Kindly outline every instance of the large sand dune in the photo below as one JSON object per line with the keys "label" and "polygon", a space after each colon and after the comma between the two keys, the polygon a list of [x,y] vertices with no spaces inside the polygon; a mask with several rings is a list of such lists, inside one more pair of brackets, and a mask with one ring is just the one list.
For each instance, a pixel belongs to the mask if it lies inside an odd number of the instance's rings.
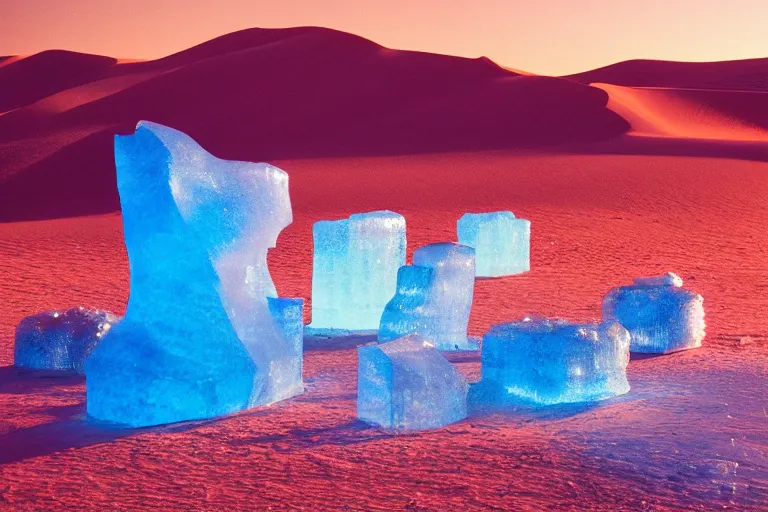
{"label": "large sand dune", "polygon": [[[605,107],[608,97],[603,91],[558,78],[522,76],[506,70],[485,59],[471,59],[387,49],[365,39],[327,29],[305,28],[280,30],[250,30],[226,36],[172,56],[152,62],[120,63],[87,57],[85,69],[74,74],[70,88],[53,91],[47,96],[27,94],[8,106],[19,107],[0,117],[0,206],[0,221],[102,213],[118,209],[109,139],[115,132],[130,132],[138,120],[147,119],[173,126],[190,134],[214,154],[244,160],[330,156],[406,154],[445,151],[543,147],[567,142],[603,140],[627,130],[626,121]],[[73,56],[56,52],[41,63],[39,56],[28,57],[1,69],[9,77],[26,61],[22,83],[31,80],[37,65],[38,81],[48,83],[51,59],[59,57],[59,68]],[[45,150],[30,157],[29,145],[45,139]],[[7,93],[0,83],[0,96],[18,97],[18,86]],[[103,201],[84,200],[99,196]],[[93,80],[82,84],[85,75]]]}

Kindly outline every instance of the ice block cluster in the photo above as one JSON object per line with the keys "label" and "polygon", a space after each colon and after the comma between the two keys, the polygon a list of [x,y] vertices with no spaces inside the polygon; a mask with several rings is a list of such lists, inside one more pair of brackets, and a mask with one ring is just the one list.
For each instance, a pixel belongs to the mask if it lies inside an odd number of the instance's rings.
{"label": "ice block cluster", "polygon": [[308,327],[313,330],[335,330],[354,331],[377,330],[385,306],[395,293],[398,268],[405,264],[406,248],[406,228],[404,216],[386,210],[350,215],[349,219],[316,222],[313,227],[314,248],[312,286],[312,321]]}
{"label": "ice block cluster", "polygon": [[617,321],[630,332],[631,351],[641,353],[667,353],[700,347],[705,334],[703,296],[682,288],[683,280],[672,272],[662,276],[636,278],[632,285],[614,288],[604,297],[602,306],[604,321]]}
{"label": "ice block cluster", "polygon": [[378,338],[380,342],[390,341],[409,334],[418,334],[429,340],[440,350],[468,350],[478,348],[467,336],[467,330],[473,297],[475,272],[473,248],[453,243],[438,243],[418,248],[413,255],[413,265],[400,267],[397,276],[397,291],[387,305],[381,317]]}
{"label": "ice block cluster", "polygon": [[467,415],[467,382],[449,361],[426,339],[415,335],[409,335],[387,343],[358,347],[358,386],[357,413],[359,419],[387,428],[403,430],[420,430],[440,427],[464,419]]}
{"label": "ice block cluster", "polygon": [[517,219],[511,211],[499,211],[487,213],[466,213],[457,222],[458,243],[475,248],[476,266],[476,277],[497,277],[522,273],[530,270],[530,233],[531,225],[530,221],[523,219]]}
{"label": "ice block cluster", "polygon": [[59,370],[83,374],[84,361],[102,338],[120,318],[108,312],[78,307],[66,310],[45,312],[24,318],[16,328],[15,339],[14,364],[19,367],[38,370]]}
{"label": "ice block cluster", "polygon": [[218,160],[185,134],[162,125],[141,121],[133,135],[115,137],[115,159],[130,272],[130,295],[124,320],[113,326],[85,363],[88,414],[95,418],[137,427],[218,416],[301,393],[301,302],[278,299],[267,266],[267,249],[274,246],[281,230],[292,222],[287,173],[271,165]]}
{"label": "ice block cluster", "polygon": [[625,371],[629,361],[629,334],[619,323],[605,324],[573,324],[557,319],[526,319],[518,322],[495,325],[484,335],[481,358],[482,374],[481,385],[488,398],[504,402],[511,397],[517,397],[543,405],[594,401],[626,393],[630,390]]}

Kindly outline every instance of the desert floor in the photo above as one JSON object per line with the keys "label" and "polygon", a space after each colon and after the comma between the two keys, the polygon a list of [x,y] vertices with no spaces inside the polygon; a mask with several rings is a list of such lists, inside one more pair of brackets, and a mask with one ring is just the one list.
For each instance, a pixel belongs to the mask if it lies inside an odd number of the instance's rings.
{"label": "desert floor", "polygon": [[[580,321],[599,318],[601,297],[610,287],[629,283],[634,276],[676,271],[690,288],[704,295],[708,327],[703,349],[657,357],[633,358],[629,366],[630,394],[590,406],[474,411],[469,419],[439,430],[395,435],[356,421],[356,351],[352,340],[307,343],[304,374],[306,393],[288,401],[221,419],[129,431],[96,424],[85,417],[84,379],[20,372],[12,367],[14,327],[22,317],[43,310],[83,304],[123,313],[128,294],[128,267],[119,214],[0,225],[0,510],[39,510],[65,505],[73,510],[422,510],[708,510],[713,509],[768,510],[768,163],[693,157],[483,152],[398,157],[277,161],[290,175],[295,222],[282,233],[269,261],[280,295],[311,298],[311,224],[318,219],[339,218],[353,212],[390,209],[406,215],[410,251],[429,242],[455,240],[455,222],[463,212],[508,209],[532,221],[532,271],[524,275],[477,282],[470,331],[480,336],[490,325],[536,312]],[[472,381],[480,378],[479,357],[474,353],[449,356]]]}

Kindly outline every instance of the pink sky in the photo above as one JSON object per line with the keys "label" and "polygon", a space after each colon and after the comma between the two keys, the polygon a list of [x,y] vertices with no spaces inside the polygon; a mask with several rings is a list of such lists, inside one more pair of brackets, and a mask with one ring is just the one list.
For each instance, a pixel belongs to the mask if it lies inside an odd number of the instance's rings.
{"label": "pink sky", "polygon": [[325,26],[361,35],[389,47],[473,57],[484,55],[505,66],[546,74],[567,74],[633,58],[645,58],[694,61],[723,60],[768,56],[768,0],[301,0],[65,0],[0,0],[0,55],[34,53],[45,49],[60,48],[127,58],[156,58],[235,30],[252,27]]}

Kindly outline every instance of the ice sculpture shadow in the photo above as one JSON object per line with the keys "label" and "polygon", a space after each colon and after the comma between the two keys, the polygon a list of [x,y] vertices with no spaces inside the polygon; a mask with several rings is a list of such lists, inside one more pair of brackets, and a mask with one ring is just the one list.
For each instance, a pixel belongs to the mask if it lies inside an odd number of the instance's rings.
{"label": "ice sculpture shadow", "polygon": [[368,344],[377,341],[377,334],[353,334],[337,336],[305,336],[303,342],[304,352],[315,351],[339,351],[353,349],[359,346]]}
{"label": "ice sculpture shadow", "polygon": [[[210,424],[216,420],[189,421],[167,425],[137,429],[117,426],[113,424],[99,421],[89,417],[86,412],[85,397],[81,390],[73,390],[69,395],[78,400],[78,403],[59,406],[43,406],[34,409],[33,414],[51,417],[51,421],[33,426],[17,428],[0,435],[0,465],[21,461],[73,449],[83,448],[149,432],[182,432],[196,428],[203,424]],[[83,385],[84,377],[70,373],[24,370],[12,366],[0,367],[0,394],[34,394],[44,392],[50,392],[52,388]],[[267,414],[263,411],[254,410],[244,414]],[[64,390],[55,392],[58,396],[64,394]]]}
{"label": "ice sculpture shadow", "polygon": [[393,438],[418,437],[424,431],[398,432],[380,428],[359,420],[352,420],[346,423],[320,428],[293,428],[283,433],[277,434],[258,435],[254,437],[233,439],[228,443],[232,446],[236,446],[260,444],[269,444],[276,452],[287,453],[297,450],[301,450],[323,446],[347,446]]}
{"label": "ice sculpture shadow", "polygon": [[495,414],[500,414],[512,417],[517,421],[522,422],[555,420],[573,417],[590,411],[613,406],[619,403],[636,400],[631,393],[617,396],[606,399],[593,401],[550,405],[543,405],[512,395],[500,401],[498,397],[489,397],[481,383],[470,384],[468,395],[468,419],[479,418]]}
{"label": "ice sculpture shadow", "polygon": [[110,330],[85,363],[88,414],[97,419],[138,427],[210,418],[281,400],[302,392],[301,299],[279,299],[267,267],[267,250],[276,245],[279,232],[293,221],[286,172],[270,165],[216,159],[184,133],[153,123],[141,121],[133,135],[115,137],[115,157],[126,244],[130,267],[130,294],[124,319]]}
{"label": "ice sculpture shadow", "polygon": [[2,435],[0,443],[0,465],[15,462],[59,452],[70,449],[80,448],[113,441],[120,438],[136,434],[140,432],[134,429],[121,429],[109,428],[96,422],[87,419],[84,400],[80,404],[53,407],[42,409],[36,412],[56,418],[50,422],[25,428],[16,429]]}
{"label": "ice sculpture shadow", "polygon": [[0,394],[33,394],[39,391],[45,390],[51,387],[65,385],[65,386],[78,385],[84,383],[84,377],[73,372],[67,372],[44,370],[33,370],[25,369],[14,366],[0,367]]}

